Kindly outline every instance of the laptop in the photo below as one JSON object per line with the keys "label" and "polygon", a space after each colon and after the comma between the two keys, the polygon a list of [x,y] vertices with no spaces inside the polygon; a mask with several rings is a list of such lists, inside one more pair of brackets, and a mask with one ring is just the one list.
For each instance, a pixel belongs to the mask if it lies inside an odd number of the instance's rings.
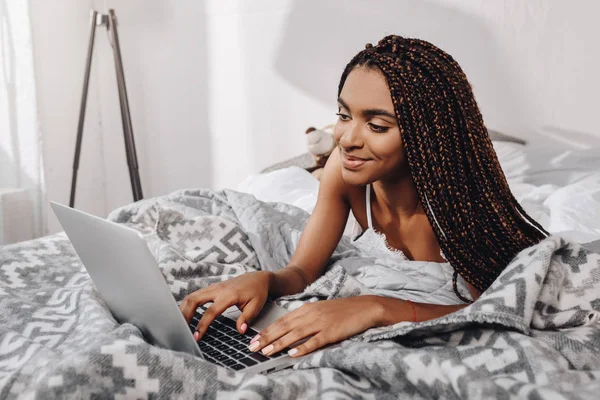
{"label": "laptop", "polygon": [[131,323],[138,327],[150,343],[167,349],[189,353],[231,370],[258,373],[267,373],[289,367],[298,362],[299,358],[288,357],[286,349],[277,354],[266,356],[261,353],[253,353],[248,350],[250,339],[259,332],[288,312],[272,302],[267,303],[245,334],[239,334],[234,325],[241,312],[234,306],[229,308],[213,322],[205,335],[197,342],[192,335],[205,308],[200,306],[189,324],[183,316],[160,270],[157,262],[140,233],[135,230],[51,201],[52,207],[67,235],[100,294],[105,301],[116,320],[121,323]]}

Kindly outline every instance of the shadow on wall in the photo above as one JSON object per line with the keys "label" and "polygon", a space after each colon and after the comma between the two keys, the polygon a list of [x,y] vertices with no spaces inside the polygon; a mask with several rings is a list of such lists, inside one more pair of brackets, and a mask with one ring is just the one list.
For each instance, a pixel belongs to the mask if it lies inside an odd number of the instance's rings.
{"label": "shadow on wall", "polygon": [[394,0],[383,0],[344,2],[336,0],[297,0],[294,4],[281,45],[275,68],[287,80],[311,96],[330,105],[335,104],[339,78],[348,61],[369,42],[374,44],[386,35],[395,34],[427,40],[452,55],[463,68],[473,88],[487,125],[509,134],[515,134],[515,127],[527,126],[527,104],[524,93],[515,93],[515,77],[511,76],[506,59],[502,57],[502,49],[483,19],[445,5],[436,4],[430,1]]}

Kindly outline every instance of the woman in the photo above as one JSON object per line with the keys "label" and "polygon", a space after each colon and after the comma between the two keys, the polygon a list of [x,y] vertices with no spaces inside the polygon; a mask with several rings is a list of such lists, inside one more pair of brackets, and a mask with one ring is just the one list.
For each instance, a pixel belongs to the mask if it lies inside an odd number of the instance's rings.
{"label": "woman", "polygon": [[[238,332],[245,332],[249,323],[262,309],[268,296],[277,297],[300,292],[321,275],[340,239],[351,210],[364,235],[376,232],[384,236],[391,251],[401,252],[409,260],[448,263],[454,270],[453,284],[456,295],[465,302],[469,302],[468,295],[460,293],[456,285],[458,273],[466,281],[471,297],[475,299],[488,288],[518,252],[537,243],[547,235],[543,228],[528,216],[512,195],[500,166],[466,76],[453,58],[428,42],[391,35],[358,53],[345,68],[338,89],[338,119],[334,135],[339,148],[329,158],[322,177],[317,203],[288,266],[276,272],[264,271],[249,273],[187,295],[180,308],[189,321],[198,305],[213,301],[198,325],[196,339],[200,339],[214,318],[230,306],[236,305],[243,311],[237,322]],[[359,296],[306,304],[260,332],[250,343],[250,350],[273,354],[302,339],[311,338],[288,352],[293,357],[302,356],[327,344],[340,341],[373,327],[389,325],[402,321],[422,321],[439,317],[458,310],[468,305],[431,305],[378,296]]]}

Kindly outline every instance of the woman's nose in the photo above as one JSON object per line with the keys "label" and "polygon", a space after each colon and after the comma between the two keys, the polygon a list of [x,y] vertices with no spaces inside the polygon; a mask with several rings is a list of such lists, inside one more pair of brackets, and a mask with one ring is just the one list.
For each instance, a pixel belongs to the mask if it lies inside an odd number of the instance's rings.
{"label": "woman's nose", "polygon": [[362,147],[362,141],[359,129],[355,123],[350,123],[345,126],[342,134],[339,141],[340,145],[344,148]]}

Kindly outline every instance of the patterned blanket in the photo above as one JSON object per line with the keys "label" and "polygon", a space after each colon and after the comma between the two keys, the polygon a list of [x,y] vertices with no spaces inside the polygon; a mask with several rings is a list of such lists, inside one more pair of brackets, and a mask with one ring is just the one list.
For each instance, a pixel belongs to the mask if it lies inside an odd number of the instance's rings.
{"label": "patterned blanket", "polygon": [[[63,233],[32,241],[0,248],[0,398],[32,397],[55,398],[301,398],[409,398],[413,399],[550,398],[598,399],[600,383],[600,255],[553,236],[519,254],[496,281],[475,303],[460,311],[438,319],[416,324],[407,322],[368,331],[349,340],[306,357],[293,368],[268,375],[255,375],[229,371],[193,356],[150,346],[134,325],[116,323]],[[180,301],[188,292],[260,267],[272,270],[285,266],[295,248],[307,216],[303,211],[283,204],[264,204],[248,195],[230,191],[186,190],[117,209],[108,218],[134,227],[143,233],[175,298]],[[325,274],[302,293],[279,300],[284,307],[295,308],[307,301],[372,293],[350,273],[358,264],[381,262],[367,257],[368,249],[359,249],[343,238]]]}

